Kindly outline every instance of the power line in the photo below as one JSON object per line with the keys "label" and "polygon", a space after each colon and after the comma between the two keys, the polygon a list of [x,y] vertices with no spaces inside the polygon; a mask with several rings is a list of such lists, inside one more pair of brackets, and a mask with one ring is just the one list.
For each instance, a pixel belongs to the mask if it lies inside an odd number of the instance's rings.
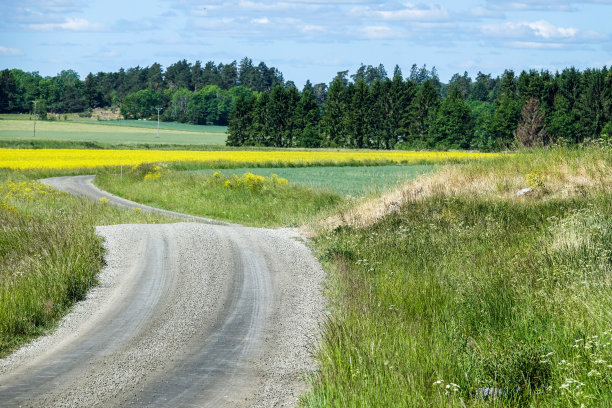
{"label": "power line", "polygon": [[36,100],[35,100],[31,102],[35,103],[34,104],[34,138],[36,138],[36,117],[37,119],[36,113],[36,109],[38,101]]}
{"label": "power line", "polygon": [[160,111],[164,108],[158,107],[157,108],[157,136],[159,139],[159,135],[160,117]]}

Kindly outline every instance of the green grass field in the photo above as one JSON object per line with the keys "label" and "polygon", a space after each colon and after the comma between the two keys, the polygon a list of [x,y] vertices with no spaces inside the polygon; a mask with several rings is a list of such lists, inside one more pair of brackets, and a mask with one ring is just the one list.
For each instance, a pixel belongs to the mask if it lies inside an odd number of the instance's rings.
{"label": "green grass field", "polygon": [[375,194],[400,185],[422,174],[432,171],[435,167],[431,165],[412,165],[410,166],[377,166],[333,167],[282,168],[247,168],[206,170],[201,172],[205,174],[211,174],[218,171],[228,176],[232,174],[242,175],[247,172],[263,176],[277,175],[288,180],[292,183],[318,189],[327,189],[332,190],[339,194],[357,197]]}
{"label": "green grass field", "polygon": [[[160,122],[160,129],[193,132],[203,133],[224,134],[227,132],[227,126],[221,126],[199,125],[175,122]],[[103,121],[93,122],[95,123],[107,125],[122,126],[157,129],[157,121],[153,120],[107,120]]]}
{"label": "green grass field", "polygon": [[[133,144],[212,145],[224,145],[226,137],[222,127],[212,126],[201,126],[165,123],[163,128],[160,124],[159,138],[157,134],[157,123],[138,121],[111,121],[107,124],[103,121],[79,122],[63,121],[36,121],[36,138],[33,134],[33,121],[3,118],[0,122],[0,141],[9,141],[14,142],[35,140],[40,141],[90,142],[114,145],[121,144]],[[137,126],[131,122],[142,122]]]}

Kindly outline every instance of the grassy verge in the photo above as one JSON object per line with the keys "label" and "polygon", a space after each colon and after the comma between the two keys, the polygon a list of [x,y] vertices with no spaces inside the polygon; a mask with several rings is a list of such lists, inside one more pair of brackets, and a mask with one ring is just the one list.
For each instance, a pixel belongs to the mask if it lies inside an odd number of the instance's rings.
{"label": "grassy verge", "polygon": [[[472,406],[608,406],[612,404],[612,279],[612,155],[609,150],[589,149],[539,152],[491,161],[448,167],[404,189],[400,200],[382,216],[355,215],[315,240],[322,258],[332,272],[329,287],[332,310],[318,354],[320,369],[311,392],[302,398],[303,406]],[[533,192],[517,197],[517,189],[531,186]]]}
{"label": "grassy verge", "polygon": [[119,210],[108,205],[75,198],[65,193],[61,193],[29,180],[26,174],[0,170],[0,358],[23,343],[51,328],[58,319],[63,316],[74,302],[83,298],[90,287],[96,283],[96,275],[101,269],[103,252],[100,240],[94,233],[94,225],[133,222],[159,222],[167,219],[136,211]]}
{"label": "grassy verge", "polygon": [[342,195],[348,195],[357,197],[377,194],[389,189],[434,169],[434,165],[423,165],[401,166],[347,166],[292,168],[287,167],[265,168],[240,168],[229,170],[219,169],[205,170],[203,174],[212,174],[217,171],[221,172],[227,175],[235,174],[252,173],[268,177],[272,174],[276,174],[280,177],[285,178],[291,182],[313,188],[331,189]]}
{"label": "grassy verge", "polygon": [[296,226],[324,214],[329,214],[342,203],[342,198],[331,190],[316,190],[311,188],[293,185],[278,177],[245,176],[227,175],[221,173],[207,174],[176,172],[151,165],[141,165],[128,172],[123,176],[108,174],[100,174],[96,180],[96,184],[108,191],[125,198],[152,206],[185,213],[254,226]]}

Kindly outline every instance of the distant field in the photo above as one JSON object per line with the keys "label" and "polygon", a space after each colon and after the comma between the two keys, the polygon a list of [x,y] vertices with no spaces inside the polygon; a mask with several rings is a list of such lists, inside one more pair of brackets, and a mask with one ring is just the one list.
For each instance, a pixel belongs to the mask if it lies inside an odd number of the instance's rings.
{"label": "distant field", "polygon": [[[168,123],[160,124],[159,138],[157,134],[157,123],[142,121],[77,122],[65,121],[36,121],[36,140],[81,141],[94,142],[110,144],[171,144],[194,145],[224,145],[226,137],[224,127],[214,126],[202,126]],[[14,141],[34,139],[33,132],[33,121],[15,119],[3,115],[0,121],[0,140],[9,140]]]}
{"label": "distant field", "polygon": [[[227,130],[227,126],[216,126],[198,125],[175,122],[160,122],[160,129],[204,133],[225,134]],[[157,121],[153,120],[108,120],[100,122],[105,125],[124,126],[144,128],[150,128],[157,129]]]}
{"label": "distant field", "polygon": [[330,189],[342,195],[360,196],[380,192],[412,179],[433,169],[434,165],[412,165],[408,166],[372,166],[338,167],[267,168],[249,168],[206,170],[201,172],[207,174],[211,174],[218,171],[228,176],[232,174],[241,175],[248,172],[258,175],[265,176],[275,174],[290,181],[290,183],[303,185],[316,188]]}

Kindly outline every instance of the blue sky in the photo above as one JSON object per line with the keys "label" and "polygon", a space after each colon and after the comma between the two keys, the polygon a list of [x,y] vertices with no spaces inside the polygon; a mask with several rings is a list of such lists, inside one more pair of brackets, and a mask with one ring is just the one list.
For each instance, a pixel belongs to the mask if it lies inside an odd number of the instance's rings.
{"label": "blue sky", "polygon": [[27,71],[39,71],[43,76],[54,75],[64,69],[74,69],[84,78],[89,72],[110,71],[158,62],[165,67],[181,59],[222,62],[239,61],[245,56],[278,68],[287,80],[293,80],[299,87],[309,78],[313,83],[330,81],[338,71],[349,69],[353,74],[361,63],[373,65],[384,64],[390,74],[397,63],[406,75],[413,64],[435,66],[443,82],[447,82],[454,73],[467,71],[473,77],[480,71],[497,75],[507,68],[517,71],[533,68],[555,70],[570,66],[579,68],[612,66],[612,0],[568,1],[537,0],[531,1],[492,1],[482,0],[415,2],[340,0],[275,0],[267,1],[245,0],[220,1],[178,0],[173,1],[99,0],[3,0],[0,5],[0,69],[17,68]]}

